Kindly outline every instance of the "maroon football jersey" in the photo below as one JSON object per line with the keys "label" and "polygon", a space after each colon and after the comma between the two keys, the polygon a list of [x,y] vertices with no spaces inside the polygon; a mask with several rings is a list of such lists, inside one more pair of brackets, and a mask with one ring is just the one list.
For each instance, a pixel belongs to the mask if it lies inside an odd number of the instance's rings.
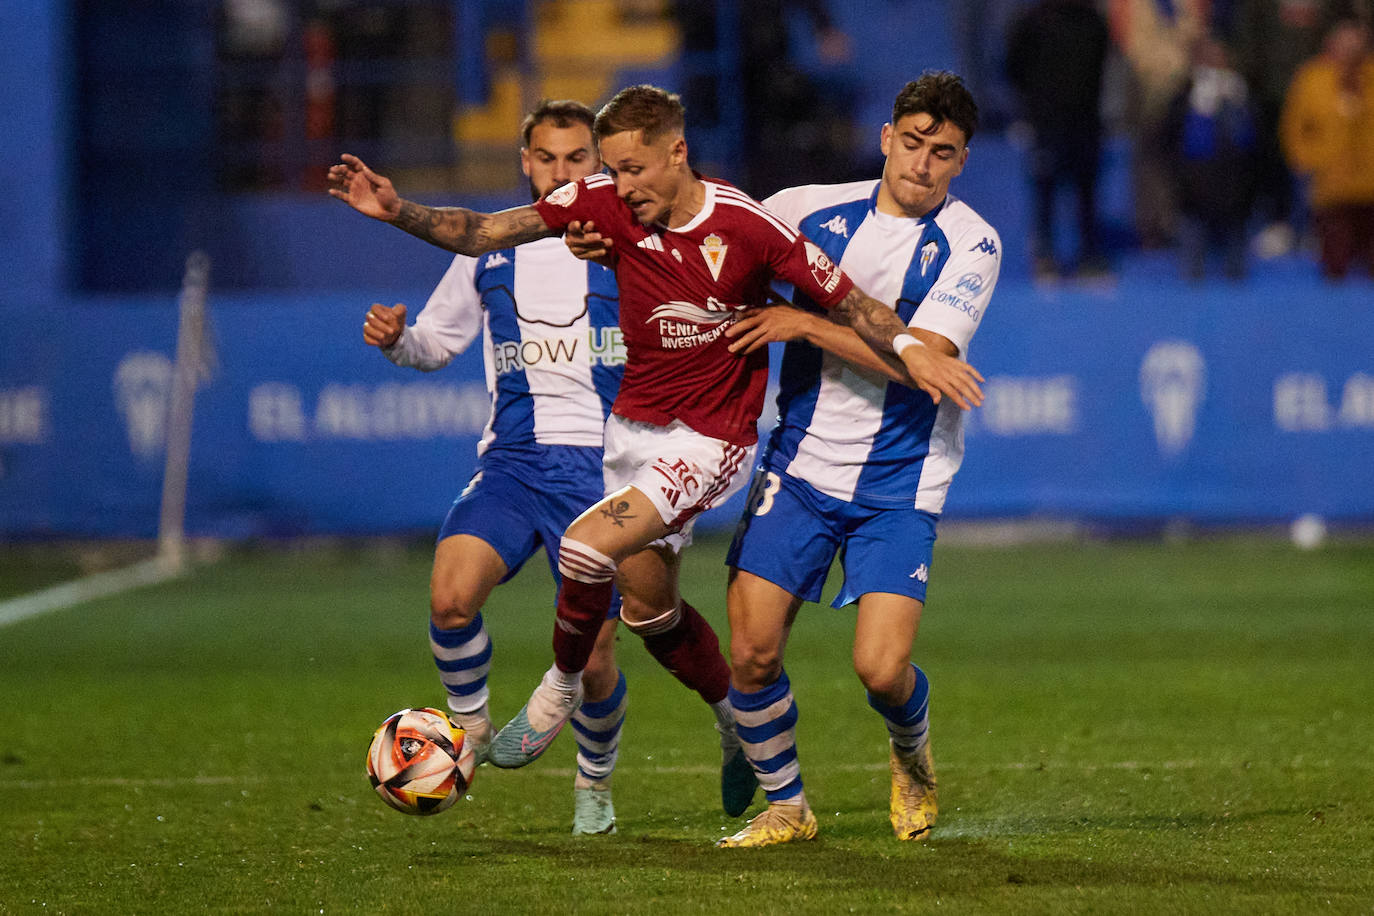
{"label": "maroon football jersey", "polygon": [[840,301],[853,285],[833,261],[789,224],[731,185],[706,179],[704,207],[689,223],[677,229],[641,225],[615,191],[613,179],[597,173],[557,189],[534,205],[550,228],[564,229],[572,221],[594,221],[596,231],[614,241],[615,269],[620,297],[620,324],[627,350],[627,364],[613,412],[630,419],[666,426],[677,418],[697,432],[743,446],[754,444],[767,381],[766,348],[744,357],[730,353],[724,331],[748,308],[765,305],[771,280],[779,277],[827,309]]}

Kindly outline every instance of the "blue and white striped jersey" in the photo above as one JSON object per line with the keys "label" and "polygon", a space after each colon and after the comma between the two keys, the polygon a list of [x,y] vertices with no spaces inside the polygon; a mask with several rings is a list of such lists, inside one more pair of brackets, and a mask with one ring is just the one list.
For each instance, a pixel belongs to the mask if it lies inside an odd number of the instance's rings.
{"label": "blue and white striped jersey", "polygon": [[[806,343],[788,343],[780,372],[779,418],[764,455],[768,468],[802,479],[827,495],[857,504],[877,507],[908,506],[938,514],[963,455],[962,411],[947,398],[936,407],[926,393],[893,383]],[[987,307],[1000,270],[1001,242],[994,229],[967,205],[951,196],[922,219],[896,217],[876,211],[877,180],[835,185],[813,185],[782,190],[763,203],[798,227],[870,296],[893,306],[907,325],[935,332],[954,342],[963,358]]]}
{"label": "blue and white striped jersey", "polygon": [[483,331],[486,384],[492,395],[492,413],[478,448],[479,456],[495,451],[530,452],[547,445],[603,446],[603,431],[623,373],[625,350],[618,322],[618,293],[613,271],[575,258],[560,239],[552,237],[476,257],[457,255],[422,311],[386,355],[397,365],[429,371],[445,366]]}

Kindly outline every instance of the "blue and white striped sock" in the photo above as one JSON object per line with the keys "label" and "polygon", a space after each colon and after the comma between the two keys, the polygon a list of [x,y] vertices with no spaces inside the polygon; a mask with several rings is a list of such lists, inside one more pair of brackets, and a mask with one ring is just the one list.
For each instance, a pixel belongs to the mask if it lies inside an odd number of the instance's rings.
{"label": "blue and white striped sock", "polygon": [[745,693],[730,687],[728,698],[734,711],[737,730],[743,751],[756,773],[769,802],[784,802],[797,799],[804,792],[795,740],[795,728],[798,717],[797,707],[790,690],[790,682],[784,670],[777,681],[757,692]]}
{"label": "blue and white striped sock", "polygon": [[584,701],[573,714],[572,723],[577,749],[578,787],[583,788],[595,783],[604,784],[609,781],[615,767],[627,706],[627,683],[624,673],[620,672],[616,687],[607,698],[594,702]]}
{"label": "blue and white striped sock", "polygon": [[908,756],[920,750],[928,739],[928,713],[930,689],[928,679],[922,670],[914,664],[915,682],[911,696],[901,706],[889,706],[868,693],[868,704],[884,718],[895,749],[899,755]]}
{"label": "blue and white striped sock", "polygon": [[430,645],[441,681],[448,695],[448,706],[452,711],[461,715],[482,711],[488,702],[487,679],[491,664],[492,647],[482,617],[479,612],[467,626],[453,629],[443,629],[430,622]]}

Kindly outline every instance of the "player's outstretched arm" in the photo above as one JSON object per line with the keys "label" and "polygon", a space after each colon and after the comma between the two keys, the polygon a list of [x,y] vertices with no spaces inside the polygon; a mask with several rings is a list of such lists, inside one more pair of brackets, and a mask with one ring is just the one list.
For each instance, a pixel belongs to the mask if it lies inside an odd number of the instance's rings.
{"label": "player's outstretched arm", "polygon": [[963,409],[982,404],[983,396],[978,383],[985,379],[972,366],[923,343],[910,334],[910,330],[890,308],[866,295],[855,287],[831,310],[837,321],[850,327],[871,347],[880,354],[893,353],[901,360],[917,387],[929,394],[935,403],[939,403],[943,395],[948,395]]}
{"label": "player's outstretched arm", "polygon": [[903,364],[896,356],[880,354],[870,347],[849,327],[838,325],[824,317],[792,306],[779,304],[747,311],[741,318],[726,329],[725,335],[733,340],[728,349],[733,353],[744,355],[774,342],[804,341],[833,353],[851,364],[878,372],[892,381],[915,387]]}
{"label": "player's outstretched arm", "polygon": [[329,193],[365,215],[393,224],[416,237],[449,251],[474,256],[558,234],[547,225],[534,207],[526,206],[495,213],[481,213],[464,208],[439,208],[425,206],[400,198],[389,179],[374,172],[355,156],[343,153],[340,162],[328,169]]}

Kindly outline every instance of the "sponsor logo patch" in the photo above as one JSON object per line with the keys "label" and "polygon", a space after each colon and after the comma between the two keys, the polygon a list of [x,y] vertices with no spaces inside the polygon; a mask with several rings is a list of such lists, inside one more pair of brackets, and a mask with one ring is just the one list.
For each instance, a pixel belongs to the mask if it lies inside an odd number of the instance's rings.
{"label": "sponsor logo patch", "polygon": [[983,287],[985,282],[982,276],[977,273],[970,272],[961,276],[957,282],[956,287],[958,290],[970,296],[977,295]]}
{"label": "sponsor logo patch", "polygon": [[685,301],[677,300],[661,304],[653,309],[646,323],[656,322],[661,340],[661,346],[665,349],[689,349],[711,343],[719,337],[737,318],[736,312],[714,297],[710,297],[705,306]]}
{"label": "sponsor logo patch", "polygon": [[837,265],[818,247],[807,240],[805,247],[809,265],[814,281],[827,293],[833,292],[837,287],[840,281],[841,273]]}
{"label": "sponsor logo patch", "polygon": [[561,207],[567,207],[577,198],[579,182],[571,182],[556,189],[548,194],[545,199],[549,204]]}

